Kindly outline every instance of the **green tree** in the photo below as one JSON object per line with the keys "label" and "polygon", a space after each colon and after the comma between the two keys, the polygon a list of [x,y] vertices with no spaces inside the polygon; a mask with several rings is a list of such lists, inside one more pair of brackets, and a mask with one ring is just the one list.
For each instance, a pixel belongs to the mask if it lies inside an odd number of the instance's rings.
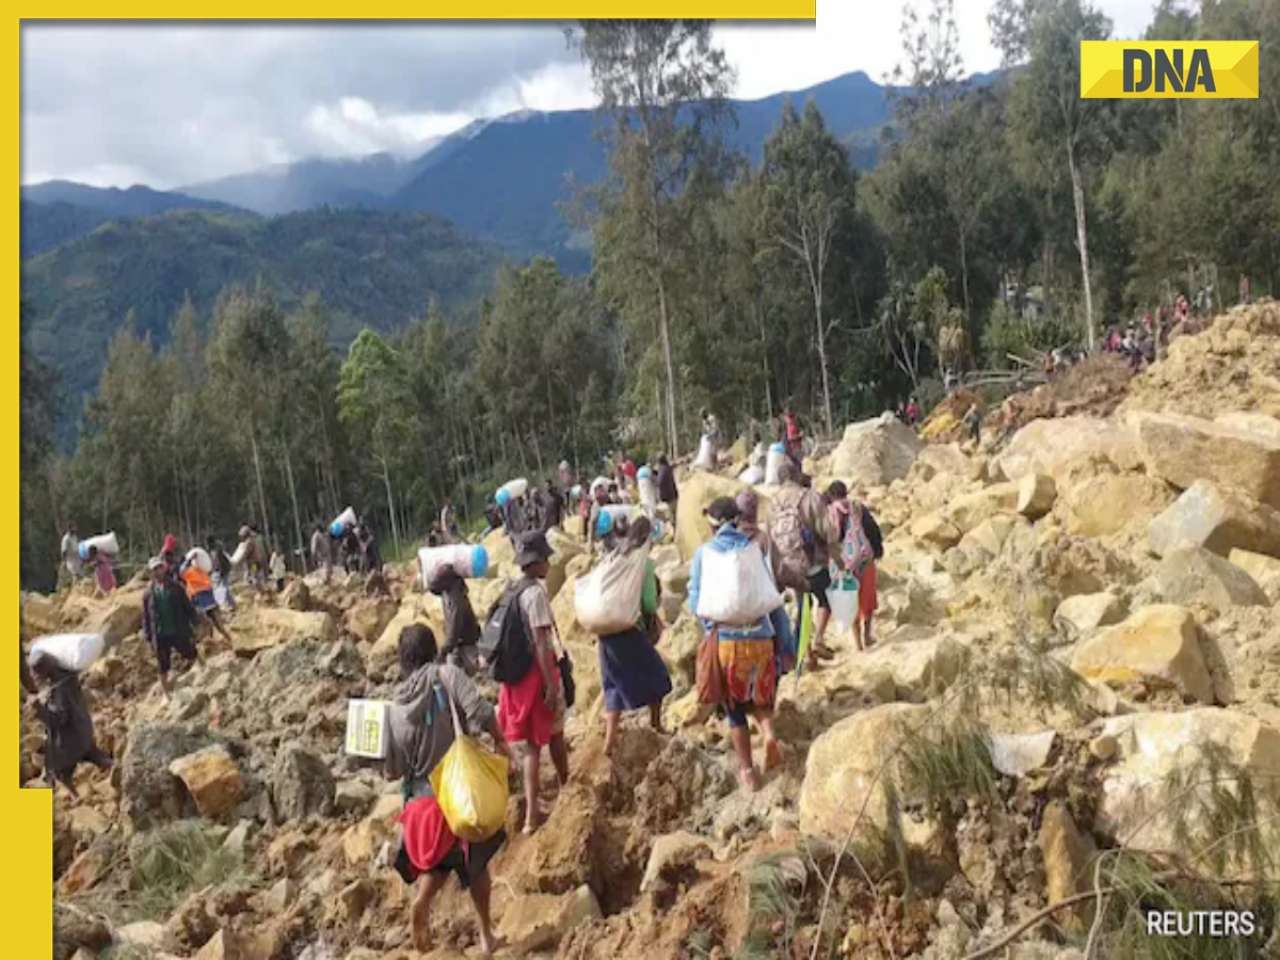
{"label": "green tree", "polygon": [[734,76],[722,52],[713,46],[709,21],[681,20],[584,20],[573,39],[587,61],[602,108],[613,115],[610,161],[613,179],[600,195],[597,228],[597,272],[623,309],[635,318],[654,316],[664,378],[667,445],[674,455],[678,450],[677,375],[672,328],[680,307],[671,300],[676,276],[689,249],[690,182],[706,184],[709,179],[697,177],[699,170],[722,163],[719,140],[708,133],[726,114],[725,98]]}
{"label": "green tree", "polygon": [[1105,16],[1083,0],[998,0],[990,17],[993,38],[1007,65],[1023,64],[1013,85],[1012,103],[1016,132],[1039,149],[1065,157],[1071,186],[1088,345],[1092,350],[1097,336],[1090,276],[1086,197],[1086,170],[1104,159],[1109,145],[1110,117],[1105,101],[1082,99],[1079,94],[1079,53],[1081,40],[1102,40],[1110,36],[1111,24]]}
{"label": "green tree", "polygon": [[408,446],[419,433],[414,400],[402,356],[383,337],[366,328],[355,339],[340,370],[337,391],[339,416],[353,438],[359,437],[361,446],[379,466],[387,500],[387,507],[396,553],[400,553],[400,537],[392,477],[393,468],[401,462]]}
{"label": "green tree", "polygon": [[829,433],[833,428],[830,365],[828,355],[828,337],[835,322],[823,311],[833,253],[841,250],[842,233],[848,229],[855,202],[856,173],[850,165],[846,148],[827,131],[818,107],[811,101],[800,116],[788,102],[778,128],[765,144],[763,170],[768,238],[793,258],[802,271],[813,311],[814,333],[822,386],[824,424]]}

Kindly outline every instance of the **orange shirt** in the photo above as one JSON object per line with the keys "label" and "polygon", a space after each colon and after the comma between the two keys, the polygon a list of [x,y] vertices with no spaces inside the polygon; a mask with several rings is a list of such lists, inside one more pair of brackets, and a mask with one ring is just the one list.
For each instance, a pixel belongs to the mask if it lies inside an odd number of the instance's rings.
{"label": "orange shirt", "polygon": [[194,564],[190,564],[182,574],[189,597],[194,597],[198,594],[212,589],[211,577]]}

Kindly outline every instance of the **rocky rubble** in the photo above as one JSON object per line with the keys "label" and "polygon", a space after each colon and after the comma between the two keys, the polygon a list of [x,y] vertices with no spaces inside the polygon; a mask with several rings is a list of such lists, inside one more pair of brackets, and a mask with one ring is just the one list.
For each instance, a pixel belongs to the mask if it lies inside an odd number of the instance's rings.
{"label": "rocky rubble", "polygon": [[[553,536],[553,616],[575,664],[579,695],[567,725],[573,775],[562,789],[545,769],[550,819],[533,837],[518,833],[513,797],[507,843],[494,861],[494,915],[509,956],[588,958],[795,956],[884,957],[953,959],[995,943],[1051,903],[1085,893],[1085,898],[1026,930],[998,956],[1079,960],[1093,917],[1094,871],[1206,855],[1214,837],[1251,829],[1274,850],[1280,797],[1280,509],[1275,497],[1280,378],[1276,305],[1231,312],[1203,334],[1175,341],[1168,359],[1130,382],[1126,401],[1073,405],[1056,386],[1053,403],[1018,402],[1042,415],[1006,435],[990,429],[981,446],[922,442],[890,417],[848,425],[834,451],[807,464],[819,487],[838,476],[868,502],[886,533],[875,647],[859,653],[849,636],[828,636],[836,655],[819,670],[782,678],[775,722],[786,753],[756,795],[739,791],[725,725],[693,693],[699,626],[684,607],[689,558],[707,534],[702,508],[743,484],[709,471],[682,476],[678,539],[655,547],[666,629],[659,646],[676,686],[663,711],[666,734],[628,717],[613,760],[603,757],[596,641],[574,618],[574,584],[592,565],[579,536]],[[399,630],[415,622],[442,632],[441,608],[404,567],[391,571],[392,598],[365,598],[358,584],[310,578],[277,601],[244,596],[229,646],[206,638],[204,661],[179,673],[172,704],[160,699],[150,653],[138,636],[136,590],[100,602],[77,590],[59,597],[23,596],[24,638],[59,629],[104,629],[109,651],[84,677],[101,741],[119,760],[112,774],[81,770],[78,800],[58,795],[55,813],[55,956],[220,960],[366,960],[413,957],[408,925],[410,893],[386,862],[401,804],[397,785],[342,749],[347,698],[389,694]],[[435,958],[475,955],[477,937],[467,896],[451,882],[437,900]],[[500,596],[513,559],[506,537],[490,535],[491,577],[468,585],[481,614]],[[40,776],[42,739],[30,709],[24,710],[23,777]],[[1243,845],[1232,845],[1222,869],[1246,877],[1262,868]],[[1100,930],[1099,957],[1119,941],[1111,912]]]}

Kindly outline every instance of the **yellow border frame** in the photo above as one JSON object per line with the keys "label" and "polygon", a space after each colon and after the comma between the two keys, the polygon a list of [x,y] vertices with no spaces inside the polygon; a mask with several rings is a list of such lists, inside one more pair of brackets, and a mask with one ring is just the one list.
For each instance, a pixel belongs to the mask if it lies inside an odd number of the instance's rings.
{"label": "yellow border frame", "polygon": [[[816,0],[560,0],[443,0],[423,6],[393,3],[365,10],[360,18],[350,18],[350,6],[327,3],[305,7],[306,17],[279,17],[280,13],[302,13],[301,4],[288,4],[265,15],[261,6],[239,2],[219,6],[217,19],[458,20],[561,20],[600,17],[668,18],[685,17],[744,20],[816,20]],[[3,954],[23,960],[52,956],[52,793],[47,790],[22,790],[14,784],[19,766],[18,724],[20,691],[17,672],[11,661],[2,731],[9,787],[0,788],[0,809],[9,858],[0,883],[0,909],[4,917]],[[9,266],[4,273],[5,297],[16,323],[20,291],[19,214],[20,146],[20,70],[21,28],[24,22],[104,18],[102,5],[73,2],[34,16],[17,18],[5,78],[6,128],[11,138],[7,150],[10,188],[3,208],[9,229],[6,253]],[[19,356],[16,350],[4,362],[3,389],[5,466],[0,489],[10,506],[7,530],[20,530],[19,481]],[[2,569],[4,595],[11,597],[15,641],[20,610],[17,551],[11,549]],[[112,8],[110,19],[172,17],[170,11],[152,2]]]}

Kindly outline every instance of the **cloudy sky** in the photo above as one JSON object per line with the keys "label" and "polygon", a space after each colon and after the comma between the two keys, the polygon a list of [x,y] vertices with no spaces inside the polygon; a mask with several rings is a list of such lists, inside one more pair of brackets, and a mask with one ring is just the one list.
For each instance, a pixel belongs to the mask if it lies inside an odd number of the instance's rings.
{"label": "cloudy sky", "polygon": [[[356,155],[385,149],[407,154],[428,138],[451,132],[474,118],[494,116],[521,109],[550,110],[591,106],[593,99],[588,76],[558,27],[547,25],[312,25],[24,25],[22,29],[22,180],[27,184],[60,177],[103,186],[141,184],[170,188],[311,156]],[[716,32],[739,76],[734,96],[752,98],[804,87],[858,69],[881,81],[899,58],[900,1],[819,0],[817,25],[720,25]],[[986,70],[998,65],[985,22],[990,0],[955,0],[966,71]],[[1155,0],[1099,0],[1121,36],[1135,36],[1144,28]]]}

